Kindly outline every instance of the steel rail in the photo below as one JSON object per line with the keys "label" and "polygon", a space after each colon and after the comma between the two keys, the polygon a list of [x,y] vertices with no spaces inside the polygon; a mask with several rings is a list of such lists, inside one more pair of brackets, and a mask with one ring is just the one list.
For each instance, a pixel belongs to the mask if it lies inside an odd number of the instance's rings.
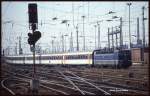
{"label": "steel rail", "polygon": [[69,73],[79,78],[79,79],[92,86],[104,93],[106,95],[111,95],[111,94],[100,88],[91,83],[87,81],[83,78],[82,78],[71,72],[67,72]]}
{"label": "steel rail", "polygon": [[42,84],[40,84],[40,86],[46,88],[50,90],[55,91],[62,94],[66,95],[70,95],[65,92],[58,90],[57,90],[53,88],[48,87]]}
{"label": "steel rail", "polygon": [[57,70],[69,83],[73,85],[73,87],[74,87],[83,95],[85,95],[85,93],[81,90],[77,87],[79,86],[77,86],[66,76],[61,72]]}
{"label": "steel rail", "polygon": [[4,85],[4,80],[5,82],[8,78],[9,80],[9,77],[1,81],[1,84],[3,88],[4,88],[13,95],[17,95],[15,93]]}
{"label": "steel rail", "polygon": [[[77,89],[73,87],[69,87],[62,84],[58,84],[61,82],[48,81],[47,80],[45,81],[46,80],[41,80],[41,82],[48,84],[50,84],[59,86],[73,90],[78,91]],[[95,95],[96,94],[86,91],[82,90],[83,92],[91,95]]]}
{"label": "steel rail", "polygon": [[[147,80],[143,80],[135,78],[129,78],[119,77],[107,75],[103,75],[103,77],[112,78],[124,80],[128,80],[137,82],[141,81],[139,82],[143,81],[141,82],[147,82]],[[73,72],[77,71],[75,72],[79,72],[83,74],[88,74],[87,76],[89,76],[89,74],[87,73],[89,73],[93,76],[100,76],[98,73],[94,72],[93,73],[89,72],[79,71],[80,70],[76,71],[76,70]]]}
{"label": "steel rail", "polygon": [[[147,90],[135,87],[124,85],[114,83],[102,82],[98,81],[99,83],[111,86],[117,86],[119,88],[123,88],[131,90],[135,90],[144,91],[149,91]],[[85,78],[84,77],[85,80],[93,82],[97,82],[97,81]]]}
{"label": "steel rail", "polygon": [[[16,73],[7,71],[5,70],[7,72],[13,74],[13,77],[24,81],[28,82],[31,81],[29,80],[33,78],[30,77],[25,75],[25,76],[21,74]],[[95,94],[90,92],[84,91],[82,91],[88,94],[94,95]],[[27,78],[31,78],[30,79],[21,78],[14,75],[22,76]],[[69,88],[73,90],[79,91],[77,89],[68,87]],[[66,80],[64,78],[60,77],[59,78]],[[64,86],[62,87],[66,87],[68,86]],[[53,74],[53,76],[54,76],[54,75]],[[58,77],[57,76],[57,78],[58,78]],[[41,80],[40,79],[40,81],[41,81]],[[60,85],[59,84],[59,86],[60,86]]]}

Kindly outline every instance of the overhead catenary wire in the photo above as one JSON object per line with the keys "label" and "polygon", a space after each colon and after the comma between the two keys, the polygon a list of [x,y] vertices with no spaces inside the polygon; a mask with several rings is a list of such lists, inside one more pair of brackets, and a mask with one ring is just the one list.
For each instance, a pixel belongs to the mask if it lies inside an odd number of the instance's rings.
{"label": "overhead catenary wire", "polygon": [[12,2],[8,2],[8,4],[5,9],[3,14],[1,15],[4,16],[5,15],[8,9],[11,4],[10,3]]}

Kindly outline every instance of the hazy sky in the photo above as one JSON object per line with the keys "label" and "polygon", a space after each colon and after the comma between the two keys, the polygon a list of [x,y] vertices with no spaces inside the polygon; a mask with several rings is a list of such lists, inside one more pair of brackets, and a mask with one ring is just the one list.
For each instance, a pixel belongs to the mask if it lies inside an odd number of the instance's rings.
{"label": "hazy sky", "polygon": [[[36,44],[42,46],[42,50],[47,48],[51,51],[51,43],[54,38],[52,38],[52,36],[56,36],[55,41],[54,39],[55,45],[59,48],[61,48],[61,40],[62,42],[61,36],[67,34],[68,34],[68,37],[65,37],[66,47],[67,45],[67,51],[70,47],[70,43],[71,31],[73,35],[73,46],[76,50],[76,27],[78,23],[79,31],[79,40],[80,44],[79,45],[81,51],[83,47],[83,38],[81,37],[83,34],[83,23],[82,25],[83,20],[81,16],[85,15],[84,23],[85,21],[84,27],[86,47],[87,49],[96,47],[95,46],[95,29],[94,25],[96,25],[96,21],[104,20],[100,24],[101,43],[101,47],[108,46],[107,41],[107,33],[108,27],[110,28],[112,27],[119,26],[120,22],[118,21],[107,22],[106,20],[111,19],[113,15],[114,16],[122,17],[124,22],[123,23],[123,38],[124,44],[129,44],[129,39],[128,26],[128,7],[126,3],[130,3],[128,2],[103,2],[97,1],[98,2],[93,2],[89,1],[91,2],[33,2],[38,4],[38,30],[41,31],[42,35],[41,39]],[[22,45],[24,53],[28,53],[30,52],[30,48],[28,44],[27,45],[27,40],[28,38],[27,33],[30,32],[28,24],[28,4],[32,2],[2,2],[2,46],[5,50],[8,46],[10,46],[12,54],[14,54],[14,51],[16,44],[19,40],[17,37],[21,36],[22,38]],[[140,38],[142,39],[143,34],[142,33],[142,6],[146,7],[145,12],[145,17],[148,18],[145,22],[146,37],[146,41],[148,41],[148,20],[149,20],[148,15],[148,2],[130,2],[132,3],[131,8],[131,33],[132,35],[136,35],[137,29],[136,25],[137,23],[137,17],[141,18],[140,19]],[[63,20],[69,20],[68,22],[69,26],[66,24],[61,24],[62,19]],[[132,42],[136,44],[136,37],[132,37]],[[113,14],[106,14],[110,11],[117,12]],[[53,20],[51,19],[55,17],[59,18],[57,20]],[[18,44],[17,43],[17,48],[18,48]],[[97,28],[96,31],[97,33]],[[97,41],[97,36],[96,39]]]}

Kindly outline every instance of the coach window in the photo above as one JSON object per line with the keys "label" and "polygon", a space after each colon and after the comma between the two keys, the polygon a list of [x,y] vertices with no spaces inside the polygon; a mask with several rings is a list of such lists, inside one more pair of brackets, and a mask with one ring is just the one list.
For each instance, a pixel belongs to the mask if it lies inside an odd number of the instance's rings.
{"label": "coach window", "polygon": [[82,55],[82,59],[84,59],[84,55]]}
{"label": "coach window", "polygon": [[75,59],[78,59],[78,55],[75,55]]}
{"label": "coach window", "polygon": [[75,56],[72,56],[72,59],[75,59]]}
{"label": "coach window", "polygon": [[82,57],[79,55],[78,54],[77,59],[80,59]]}
{"label": "coach window", "polygon": [[49,56],[46,56],[46,60],[50,59],[49,58]]}
{"label": "coach window", "polygon": [[75,55],[75,59],[78,59],[78,55]]}
{"label": "coach window", "polygon": [[69,59],[72,59],[72,55],[70,55]]}
{"label": "coach window", "polygon": [[74,54],[73,59],[76,59],[76,56]]}
{"label": "coach window", "polygon": [[81,55],[81,59],[84,59],[85,58],[84,55]]}
{"label": "coach window", "polygon": [[84,59],[84,55],[81,55],[81,59]]}
{"label": "coach window", "polygon": [[79,56],[78,54],[77,59],[80,59],[80,55]]}
{"label": "coach window", "polygon": [[77,59],[76,58],[73,54],[73,59]]}
{"label": "coach window", "polygon": [[73,59],[72,55],[70,55],[70,59]]}
{"label": "coach window", "polygon": [[43,61],[45,58],[45,56],[43,56],[42,59]]}
{"label": "coach window", "polygon": [[67,58],[68,60],[70,56],[68,54]]}
{"label": "coach window", "polygon": [[85,59],[87,59],[87,55],[85,55]]}
{"label": "coach window", "polygon": [[70,55],[70,59],[72,59],[72,55]]}
{"label": "coach window", "polygon": [[80,56],[79,54],[78,59],[81,59],[81,55]]}
{"label": "coach window", "polygon": [[47,56],[44,56],[43,60],[46,60],[47,58]]}
{"label": "coach window", "polygon": [[30,60],[34,59],[32,58],[34,57],[30,57]]}
{"label": "coach window", "polygon": [[27,57],[28,60],[30,60],[30,57]]}
{"label": "coach window", "polygon": [[78,56],[74,55],[74,59],[78,58],[76,57]]}
{"label": "coach window", "polygon": [[79,55],[75,55],[75,59],[78,59],[79,57]]}
{"label": "coach window", "polygon": [[72,55],[70,55],[70,59],[72,59]]}
{"label": "coach window", "polygon": [[84,55],[84,59],[86,59],[86,55]]}
{"label": "coach window", "polygon": [[86,55],[84,55],[84,59],[86,59]]}
{"label": "coach window", "polygon": [[[39,58],[39,56],[36,56],[37,61]],[[23,58],[22,57],[22,59],[23,59]]]}
{"label": "coach window", "polygon": [[79,55],[75,56],[76,58],[74,59],[78,59],[79,57]]}

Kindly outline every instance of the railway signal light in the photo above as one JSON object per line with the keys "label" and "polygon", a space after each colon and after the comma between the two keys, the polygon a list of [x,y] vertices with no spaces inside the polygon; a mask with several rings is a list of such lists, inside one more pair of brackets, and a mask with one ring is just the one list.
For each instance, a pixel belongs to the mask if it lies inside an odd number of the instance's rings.
{"label": "railway signal light", "polygon": [[33,45],[33,34],[32,33],[28,33],[29,38],[28,39],[28,44]]}
{"label": "railway signal light", "polygon": [[37,8],[37,4],[33,3],[32,3],[28,5],[28,9],[29,17],[29,23],[38,23],[38,19]]}
{"label": "railway signal light", "polygon": [[32,33],[28,33],[29,38],[28,39],[28,44],[33,45],[39,40],[41,36],[41,32],[37,31],[36,31]]}

